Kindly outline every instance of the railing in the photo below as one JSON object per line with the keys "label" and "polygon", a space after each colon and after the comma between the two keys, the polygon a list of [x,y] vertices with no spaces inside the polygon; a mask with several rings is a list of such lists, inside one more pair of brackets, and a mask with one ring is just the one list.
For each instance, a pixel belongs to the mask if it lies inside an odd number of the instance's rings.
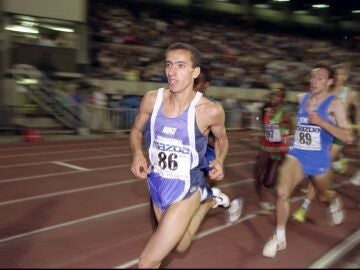
{"label": "railing", "polygon": [[81,122],[77,114],[76,110],[72,107],[68,107],[61,104],[59,100],[59,95],[53,86],[51,81],[42,80],[40,85],[31,85],[27,87],[29,96],[39,105],[65,126],[65,127],[75,129],[81,126]]}
{"label": "railing", "polygon": [[[87,128],[94,131],[107,131],[111,132],[122,131],[130,130],[132,126],[136,116],[138,109],[126,108],[104,108],[98,107],[91,105],[87,105],[86,110],[82,110],[85,115],[81,116],[91,120],[89,121],[85,121],[87,124]],[[260,112],[251,112],[238,109],[233,109],[231,110],[225,110],[225,126],[228,130],[245,129],[243,128],[256,129],[261,129],[261,122],[259,119]]]}
{"label": "railing", "polygon": [[0,131],[5,132],[21,133],[22,124],[23,123],[18,120],[20,119],[25,120],[24,117],[25,112],[29,108],[26,106],[14,106],[4,105],[0,106]]}
{"label": "railing", "polygon": [[68,105],[61,102],[62,97],[66,94],[56,88],[54,82],[51,80],[43,73],[33,66],[23,64],[19,64],[9,71],[9,75],[15,80],[16,84],[20,84],[27,89],[27,94],[30,98],[32,100],[51,115],[65,127],[76,130],[84,125],[79,117],[79,108]]}
{"label": "railing", "polygon": [[[112,133],[129,131],[133,125],[138,109],[130,108],[103,108],[88,104],[73,108],[78,110],[83,124],[80,128],[84,128],[90,132],[105,132]],[[0,106],[0,130],[17,130],[22,127],[25,128],[29,128],[27,119],[31,116],[31,111],[32,107],[26,106]],[[260,112],[253,112],[237,109],[233,109],[231,110],[225,110],[225,126],[227,130],[248,129],[261,129],[261,122],[259,119]]]}

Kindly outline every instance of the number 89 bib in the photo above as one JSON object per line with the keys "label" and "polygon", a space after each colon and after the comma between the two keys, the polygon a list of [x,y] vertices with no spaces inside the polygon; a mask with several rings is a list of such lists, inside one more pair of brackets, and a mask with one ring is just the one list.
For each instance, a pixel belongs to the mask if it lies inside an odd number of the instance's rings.
{"label": "number 89 bib", "polygon": [[298,125],[295,134],[294,147],[299,149],[306,150],[320,151],[321,149],[321,136],[320,138],[321,129],[320,127],[311,125]]}

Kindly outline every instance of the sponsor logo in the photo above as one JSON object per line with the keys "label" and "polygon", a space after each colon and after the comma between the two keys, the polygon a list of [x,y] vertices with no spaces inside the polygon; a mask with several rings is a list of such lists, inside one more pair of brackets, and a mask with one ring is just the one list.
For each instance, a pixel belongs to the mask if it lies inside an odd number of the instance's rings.
{"label": "sponsor logo", "polygon": [[169,135],[175,135],[175,134],[177,130],[177,128],[164,126],[162,132],[163,133]]}
{"label": "sponsor logo", "polygon": [[298,129],[300,131],[307,132],[316,133],[320,133],[321,129],[320,127],[304,126],[299,126]]}
{"label": "sponsor logo", "polygon": [[306,117],[299,117],[299,122],[302,123],[308,123],[308,118]]}
{"label": "sponsor logo", "polygon": [[178,153],[190,154],[190,148],[186,146],[181,146],[177,145],[167,144],[155,141],[154,140],[154,145],[153,143],[154,148],[155,148],[161,151],[177,152]]}

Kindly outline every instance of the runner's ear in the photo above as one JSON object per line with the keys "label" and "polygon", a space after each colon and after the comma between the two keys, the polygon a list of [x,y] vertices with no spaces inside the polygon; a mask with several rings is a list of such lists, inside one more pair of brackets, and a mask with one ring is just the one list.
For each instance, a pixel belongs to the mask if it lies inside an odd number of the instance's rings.
{"label": "runner's ear", "polygon": [[194,79],[198,77],[200,74],[200,67],[195,67],[194,71],[193,72],[193,77]]}

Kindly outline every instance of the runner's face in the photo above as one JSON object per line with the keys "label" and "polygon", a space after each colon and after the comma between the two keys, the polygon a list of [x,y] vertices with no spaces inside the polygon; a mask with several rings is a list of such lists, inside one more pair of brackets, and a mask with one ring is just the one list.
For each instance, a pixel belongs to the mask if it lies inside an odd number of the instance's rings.
{"label": "runner's face", "polygon": [[335,80],[337,84],[342,84],[347,80],[348,76],[348,75],[345,69],[341,68],[339,68],[335,70]]}
{"label": "runner's face", "polygon": [[273,106],[277,106],[283,103],[284,99],[284,94],[282,92],[278,91],[274,93],[273,94],[271,97],[271,103]]}
{"label": "runner's face", "polygon": [[317,68],[312,70],[310,78],[310,90],[312,94],[317,94],[328,90],[329,86],[332,84],[333,80],[329,78],[329,74],[327,69],[323,68]]}
{"label": "runner's face", "polygon": [[170,51],[167,53],[166,60],[165,71],[170,89],[173,92],[180,92],[184,90],[189,88],[193,89],[194,77],[195,79],[198,75],[199,68],[196,69],[192,67],[193,63],[191,57],[191,52],[181,49]]}

